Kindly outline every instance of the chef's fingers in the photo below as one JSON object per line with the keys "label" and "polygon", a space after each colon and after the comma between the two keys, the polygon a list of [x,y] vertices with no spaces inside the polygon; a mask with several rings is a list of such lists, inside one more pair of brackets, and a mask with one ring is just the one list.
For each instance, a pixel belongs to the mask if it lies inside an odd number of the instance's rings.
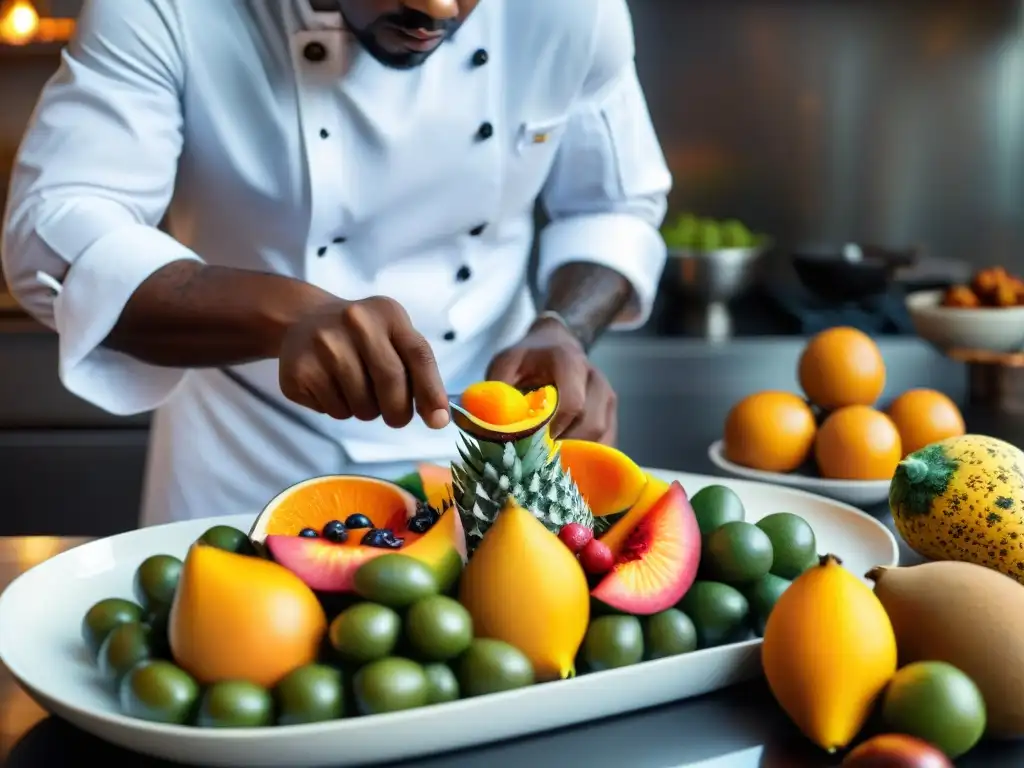
{"label": "chef's fingers", "polygon": [[618,434],[618,421],[617,396],[609,385],[609,390],[611,390],[611,397],[608,399],[606,407],[606,426],[604,434],[598,438],[598,442],[613,447],[617,446]]}
{"label": "chef's fingers", "polygon": [[491,362],[486,373],[486,380],[501,381],[516,387],[520,384],[520,366],[523,356],[522,352],[513,348],[502,351]]}
{"label": "chef's fingers", "polygon": [[548,351],[548,358],[550,377],[558,390],[558,407],[551,428],[552,437],[558,438],[579,418],[583,415],[587,399],[587,389],[589,377],[589,366],[585,354],[562,348]]}
{"label": "chef's fingers", "polygon": [[351,418],[353,412],[335,387],[330,374],[316,354],[311,352],[302,357],[287,370],[282,369],[279,382],[284,395],[294,402],[317,412],[323,413],[340,420]]}
{"label": "chef's fingers", "polygon": [[608,402],[615,397],[610,385],[601,372],[588,367],[585,402],[584,406],[573,423],[566,428],[563,437],[594,441],[600,441],[609,429],[608,417],[609,413]]}
{"label": "chef's fingers", "polygon": [[377,406],[385,423],[392,428],[403,428],[411,422],[413,413],[413,403],[409,378],[404,362],[395,349],[385,327],[379,323],[352,336],[363,363],[370,376]]}
{"label": "chef's fingers", "polygon": [[439,429],[448,425],[450,417],[447,395],[431,347],[424,337],[416,331],[405,309],[396,301],[388,297],[372,297],[360,303],[372,308],[374,319],[401,360],[413,395],[415,408],[429,428]]}
{"label": "chef's fingers", "polygon": [[433,429],[441,429],[447,426],[450,420],[448,397],[438,369],[435,357],[428,341],[410,326],[393,330],[391,338],[392,344],[405,365],[411,384],[416,410],[426,425]]}
{"label": "chef's fingers", "polygon": [[314,335],[313,342],[318,355],[333,379],[334,386],[350,408],[354,417],[361,421],[371,421],[381,416],[370,376],[361,357],[355,338],[372,330],[374,323],[373,316],[358,302],[353,302],[341,312],[341,327],[326,328]]}

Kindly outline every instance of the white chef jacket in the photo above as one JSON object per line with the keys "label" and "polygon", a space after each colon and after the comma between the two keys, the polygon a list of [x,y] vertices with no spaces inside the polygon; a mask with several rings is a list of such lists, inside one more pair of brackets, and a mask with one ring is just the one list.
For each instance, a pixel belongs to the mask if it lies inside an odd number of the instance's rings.
{"label": "white chef jacket", "polygon": [[432,345],[449,392],[481,377],[492,355],[521,336],[536,315],[526,281],[538,196],[553,220],[539,236],[540,290],[566,262],[589,261],[616,269],[632,282],[634,299],[615,327],[635,327],[648,316],[666,254],[659,232],[671,180],[635,73],[632,26],[625,0],[483,0],[459,31],[421,67],[403,72],[377,63],[344,29],[340,13],[315,12],[307,0],[86,0],[75,38],[43,93],[15,163],[3,234],[3,267],[11,290],[29,312],[60,334],[60,378],[71,392],[116,415],[155,410],[143,521],[147,522],[257,510],[281,488],[312,475],[339,471],[341,462],[361,464],[450,457],[456,445],[451,429],[433,433],[420,423],[392,431],[381,422],[337,421],[292,405],[280,393],[276,360],[238,366],[233,372],[285,411],[279,414],[217,370],[187,371],[153,366],[101,346],[134,290],[156,270],[179,259],[273,272],[305,280],[347,299],[387,294],[400,302]]}

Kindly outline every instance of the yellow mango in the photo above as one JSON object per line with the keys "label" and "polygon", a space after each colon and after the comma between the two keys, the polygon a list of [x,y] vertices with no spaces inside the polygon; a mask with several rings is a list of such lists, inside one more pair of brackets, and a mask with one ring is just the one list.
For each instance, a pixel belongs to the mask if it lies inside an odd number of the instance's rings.
{"label": "yellow mango", "polygon": [[169,617],[169,640],[174,661],[203,684],[237,680],[244,680],[269,688],[293,671],[316,660],[327,626],[325,614],[315,594],[299,577],[280,565],[260,558],[234,554],[201,544],[194,544],[187,555]]}
{"label": "yellow mango", "polygon": [[513,645],[530,659],[538,681],[570,677],[575,673],[574,660],[588,628],[590,603],[589,588],[584,572],[573,553],[536,518],[510,498],[470,559],[461,579],[459,601],[472,615],[475,636],[500,640]]}
{"label": "yellow mango", "polygon": [[768,619],[762,649],[762,661],[766,677],[774,697],[792,720],[811,741],[830,752],[845,748],[859,733],[870,714],[876,700],[895,673],[897,664],[897,648],[892,624],[880,601],[868,586],[844,568],[836,557],[828,554],[820,563],[797,578],[778,600]]}

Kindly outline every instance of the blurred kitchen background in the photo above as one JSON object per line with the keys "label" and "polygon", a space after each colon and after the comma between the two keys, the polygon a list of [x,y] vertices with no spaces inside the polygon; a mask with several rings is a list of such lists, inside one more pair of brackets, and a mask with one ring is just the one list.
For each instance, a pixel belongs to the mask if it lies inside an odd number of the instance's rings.
{"label": "blurred kitchen background", "polygon": [[[671,409],[688,387],[711,387],[696,371],[716,378],[714,386],[734,396],[769,386],[792,387],[797,337],[831,325],[849,322],[886,337],[909,372],[890,372],[894,385],[935,386],[962,397],[967,371],[914,340],[901,297],[909,289],[963,282],[978,268],[997,264],[1019,272],[1024,268],[1024,0],[732,0],[713,4],[696,0],[632,0],[640,74],[675,180],[670,219],[683,212],[741,221],[752,231],[772,236],[773,248],[751,268],[732,266],[708,274],[696,264],[674,259],[666,271],[663,294],[649,326],[630,337],[609,338],[596,353],[621,393],[624,448],[643,462],[696,471],[706,470],[693,447],[653,446],[649,436],[629,425],[642,420],[641,406]],[[0,533],[110,533],[133,523],[145,453],[146,418],[116,419],[79,402],[62,390],[55,371],[55,339],[21,316],[0,283]],[[0,190],[39,91],[58,64],[62,39],[70,31],[81,0],[0,0]],[[844,243],[858,243],[897,258],[881,270],[882,288],[862,296],[832,295],[828,288],[849,280],[798,278],[793,255],[842,254]],[[672,387],[651,391],[661,381],[678,382]]]}

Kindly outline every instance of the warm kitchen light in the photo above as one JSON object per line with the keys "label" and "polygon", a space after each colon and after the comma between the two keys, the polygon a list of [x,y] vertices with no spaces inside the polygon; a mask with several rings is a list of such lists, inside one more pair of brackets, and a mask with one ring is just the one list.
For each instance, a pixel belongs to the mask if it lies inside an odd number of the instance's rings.
{"label": "warm kitchen light", "polygon": [[0,10],[0,42],[15,45],[21,45],[31,42],[38,31],[40,19],[38,13],[30,0],[8,0]]}

